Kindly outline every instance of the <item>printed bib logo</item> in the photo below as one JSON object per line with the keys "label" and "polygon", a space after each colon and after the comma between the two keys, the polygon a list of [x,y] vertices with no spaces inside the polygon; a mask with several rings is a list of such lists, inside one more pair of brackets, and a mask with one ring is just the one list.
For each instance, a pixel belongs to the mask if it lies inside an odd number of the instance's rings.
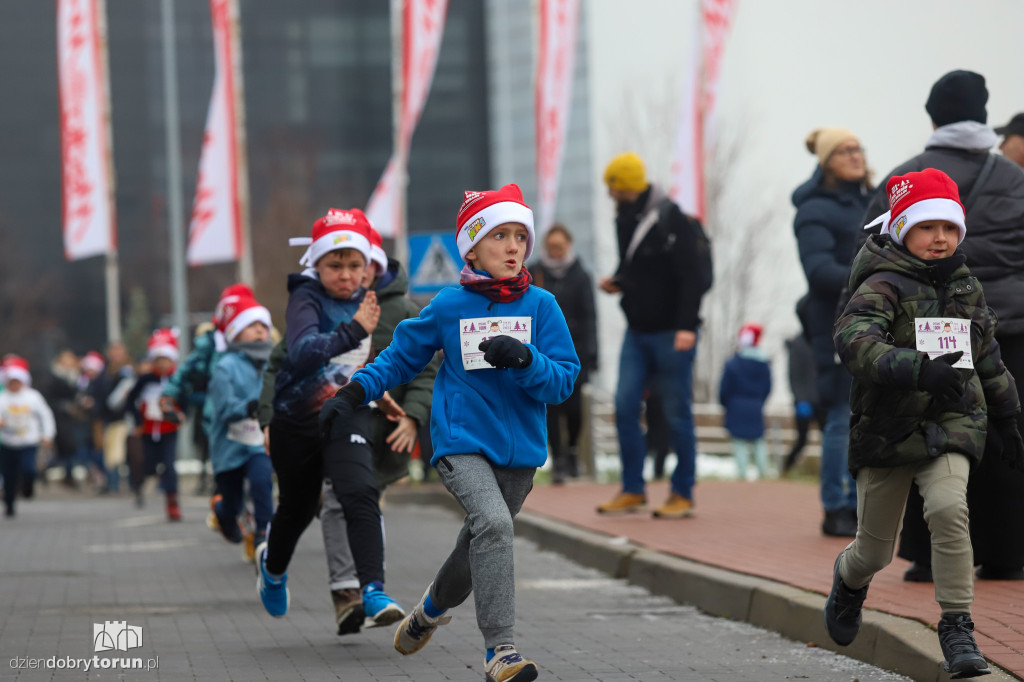
{"label": "printed bib logo", "polygon": [[479,344],[488,339],[501,335],[511,336],[523,343],[532,343],[532,318],[527,316],[513,317],[473,318],[460,320],[460,338],[463,366],[466,371],[481,369],[494,369],[491,365],[484,360],[484,352],[479,350]]}

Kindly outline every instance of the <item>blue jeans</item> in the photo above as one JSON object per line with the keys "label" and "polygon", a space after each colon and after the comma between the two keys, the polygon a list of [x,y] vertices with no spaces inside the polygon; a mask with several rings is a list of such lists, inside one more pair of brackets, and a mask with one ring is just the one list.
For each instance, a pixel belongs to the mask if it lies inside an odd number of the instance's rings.
{"label": "blue jeans", "polygon": [[160,434],[159,440],[154,439],[151,435],[147,434],[142,437],[144,457],[144,473],[146,477],[156,474],[158,465],[163,464],[163,469],[160,475],[160,487],[165,494],[178,494],[178,479],[175,467],[177,432]]}
{"label": "blue jeans", "polygon": [[640,416],[644,390],[651,379],[659,382],[665,415],[672,435],[671,441],[677,456],[677,464],[671,479],[672,491],[691,500],[695,480],[696,458],[696,443],[692,405],[692,369],[696,351],[695,347],[687,351],[674,351],[675,331],[642,333],[627,329],[621,349],[618,384],[615,399],[616,422],[621,457],[623,492],[644,494],[643,466],[647,450],[644,435],[640,427]]}
{"label": "blue jeans", "polygon": [[270,457],[261,451],[252,455],[243,466],[215,474],[217,490],[223,497],[214,510],[218,520],[222,534],[230,541],[237,542],[241,540],[237,519],[244,509],[245,479],[249,480],[249,492],[253,502],[256,535],[260,538],[264,537],[273,513],[272,482],[273,469]]}
{"label": "blue jeans", "polygon": [[847,399],[832,405],[828,411],[823,433],[820,479],[821,500],[826,511],[857,508],[856,480],[851,476],[848,466],[848,449],[850,426],[850,406]]}

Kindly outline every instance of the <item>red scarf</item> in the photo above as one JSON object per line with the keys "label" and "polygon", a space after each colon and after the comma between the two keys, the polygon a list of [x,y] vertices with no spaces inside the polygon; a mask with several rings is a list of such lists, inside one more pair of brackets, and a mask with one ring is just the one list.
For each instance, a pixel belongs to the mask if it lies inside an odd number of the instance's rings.
{"label": "red scarf", "polygon": [[472,269],[467,263],[460,274],[460,284],[467,288],[483,295],[493,301],[502,303],[514,301],[521,297],[526,291],[533,280],[532,276],[524,265],[517,276],[501,279],[495,279]]}

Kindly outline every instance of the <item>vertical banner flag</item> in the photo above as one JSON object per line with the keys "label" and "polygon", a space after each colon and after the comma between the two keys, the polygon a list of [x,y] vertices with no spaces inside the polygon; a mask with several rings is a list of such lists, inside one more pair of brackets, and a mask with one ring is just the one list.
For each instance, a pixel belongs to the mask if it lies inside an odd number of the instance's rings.
{"label": "vertical banner flag", "polygon": [[537,178],[539,230],[544,233],[553,222],[571,103],[579,10],[579,0],[540,0],[539,50],[535,83],[536,178]]}
{"label": "vertical banner flag", "polygon": [[699,0],[700,15],[696,24],[686,80],[681,103],[673,154],[671,196],[684,211],[701,219],[705,218],[704,157],[709,130],[713,130],[713,118],[724,48],[737,0]]}
{"label": "vertical banner flag", "polygon": [[399,106],[397,145],[366,207],[366,216],[383,237],[398,238],[403,231],[400,195],[413,133],[426,102],[434,74],[444,30],[448,0],[404,0],[402,15],[401,73],[402,89]]}
{"label": "vertical banner flag", "polygon": [[101,0],[57,0],[57,17],[58,68],[63,199],[62,209],[65,258],[75,260],[116,251],[116,230],[113,200],[113,166],[109,129],[109,99],[105,58],[106,42],[105,18]]}
{"label": "vertical banner flag", "polygon": [[238,0],[209,0],[214,40],[215,72],[212,96],[208,110],[188,238],[187,261],[190,266],[239,260],[242,248],[242,205],[245,179],[240,171],[240,153],[244,152],[244,133],[239,109],[242,102],[242,85],[237,40]]}

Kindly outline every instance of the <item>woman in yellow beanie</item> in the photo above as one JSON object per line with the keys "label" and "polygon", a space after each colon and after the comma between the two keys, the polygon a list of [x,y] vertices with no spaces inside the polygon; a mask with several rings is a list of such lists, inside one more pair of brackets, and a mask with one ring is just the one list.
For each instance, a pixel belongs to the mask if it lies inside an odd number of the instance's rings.
{"label": "woman in yellow beanie", "polygon": [[854,536],[856,532],[856,488],[847,466],[847,444],[849,432],[849,397],[852,377],[837,361],[832,338],[832,329],[839,298],[849,276],[850,265],[859,241],[863,215],[869,202],[871,186],[864,151],[856,134],[844,128],[826,127],[813,130],[804,142],[818,162],[811,177],[794,191],[791,199],[797,210],[794,226],[801,261],[809,286],[808,302],[801,320],[812,345],[818,377],[818,388],[823,405],[828,411],[823,436],[820,480],[824,517],[822,533],[832,536]]}

